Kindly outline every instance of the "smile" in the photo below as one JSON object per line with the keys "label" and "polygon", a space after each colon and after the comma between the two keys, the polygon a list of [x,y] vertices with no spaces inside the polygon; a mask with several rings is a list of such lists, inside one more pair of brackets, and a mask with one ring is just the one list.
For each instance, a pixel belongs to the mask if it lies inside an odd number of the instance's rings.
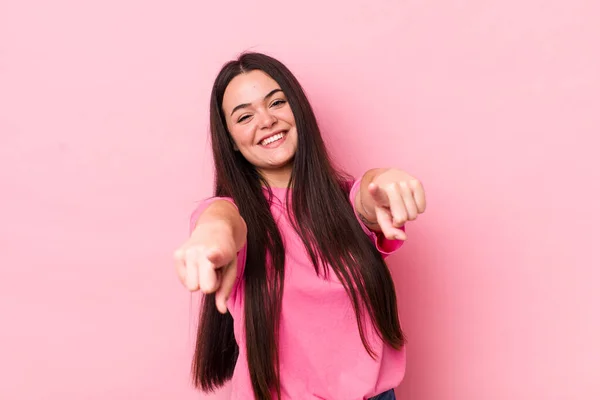
{"label": "smile", "polygon": [[274,143],[281,141],[287,134],[287,132],[282,132],[266,138],[262,140],[259,144],[262,146],[267,146]]}

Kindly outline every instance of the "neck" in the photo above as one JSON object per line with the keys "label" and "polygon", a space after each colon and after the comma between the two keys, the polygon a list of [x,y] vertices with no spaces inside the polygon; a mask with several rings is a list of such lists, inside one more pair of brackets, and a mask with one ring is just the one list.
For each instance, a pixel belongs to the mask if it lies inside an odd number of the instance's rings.
{"label": "neck", "polygon": [[281,168],[275,169],[263,169],[259,171],[261,175],[265,178],[271,187],[276,188],[287,188],[291,178],[292,168],[292,163],[291,163]]}

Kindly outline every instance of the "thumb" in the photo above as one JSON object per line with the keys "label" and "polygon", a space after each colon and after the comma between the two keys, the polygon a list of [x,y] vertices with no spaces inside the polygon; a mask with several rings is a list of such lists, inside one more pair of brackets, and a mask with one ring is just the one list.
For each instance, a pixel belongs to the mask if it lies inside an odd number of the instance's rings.
{"label": "thumb", "polygon": [[222,250],[216,248],[212,248],[214,249],[209,250],[206,254],[207,259],[213,264],[215,265],[215,269],[217,269],[223,266],[226,262],[225,257]]}
{"label": "thumb", "polygon": [[368,191],[377,205],[380,206],[389,206],[389,200],[387,195],[383,189],[378,185],[374,183],[370,183],[368,187]]}

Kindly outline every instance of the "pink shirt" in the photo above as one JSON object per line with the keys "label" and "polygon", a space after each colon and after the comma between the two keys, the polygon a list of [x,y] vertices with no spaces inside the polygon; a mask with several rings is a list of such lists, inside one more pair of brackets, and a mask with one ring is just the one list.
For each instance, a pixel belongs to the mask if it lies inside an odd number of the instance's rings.
{"label": "pink shirt", "polygon": [[[326,279],[317,275],[300,239],[288,219],[285,208],[285,188],[272,188],[275,198],[270,205],[271,211],[282,235],[286,250],[284,287],[280,328],[280,367],[282,396],[284,400],[322,399],[335,400],[363,400],[398,386],[404,377],[405,369],[405,349],[398,351],[385,344],[377,336],[373,328],[368,330],[367,337],[379,357],[373,360],[367,353],[360,338],[355,316],[351,303],[342,285],[333,273]],[[246,400],[254,398],[247,362],[244,328],[244,286],[242,282],[247,248],[243,247],[238,256],[238,278],[228,302],[228,308],[234,319],[234,334],[239,347],[239,355],[232,380],[232,400]],[[384,257],[395,251],[402,245],[402,241],[391,241],[371,231],[358,219],[365,233],[370,237]],[[192,227],[205,207],[217,198],[211,198],[200,205],[193,214],[191,220]],[[352,205],[360,185],[360,179],[353,184],[350,195]]]}

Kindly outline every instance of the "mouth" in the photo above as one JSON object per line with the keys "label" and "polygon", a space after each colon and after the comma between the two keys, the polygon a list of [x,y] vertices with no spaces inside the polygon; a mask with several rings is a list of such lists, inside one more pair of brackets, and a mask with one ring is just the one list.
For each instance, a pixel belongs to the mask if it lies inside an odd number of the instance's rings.
{"label": "mouth", "polygon": [[283,141],[287,135],[288,131],[282,131],[267,137],[260,141],[259,144],[261,146],[270,148],[271,147],[275,147]]}

